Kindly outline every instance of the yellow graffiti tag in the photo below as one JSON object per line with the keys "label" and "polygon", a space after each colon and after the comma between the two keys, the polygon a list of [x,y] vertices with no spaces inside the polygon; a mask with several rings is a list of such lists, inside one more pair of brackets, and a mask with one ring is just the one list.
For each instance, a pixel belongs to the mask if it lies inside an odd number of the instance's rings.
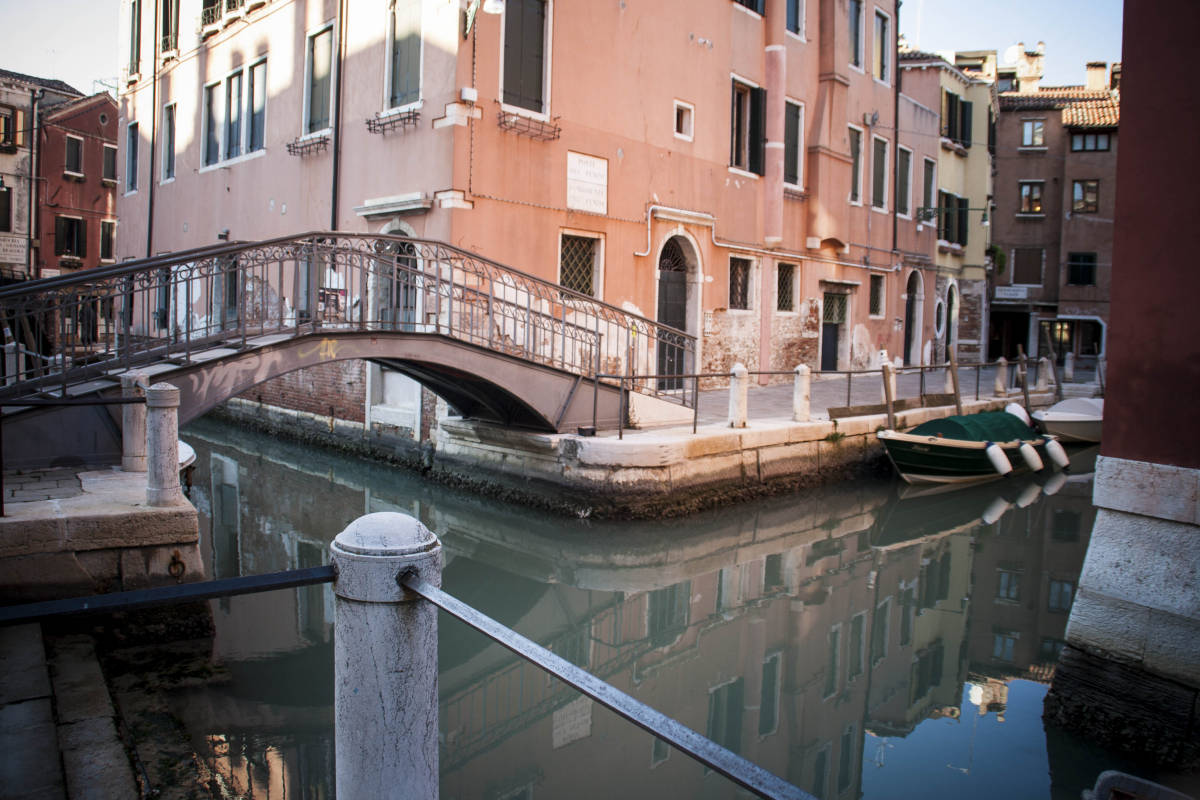
{"label": "yellow graffiti tag", "polygon": [[338,340],[325,338],[320,343],[309,348],[303,348],[298,351],[298,355],[302,358],[308,358],[315,354],[322,360],[336,360],[338,356],[339,345]]}

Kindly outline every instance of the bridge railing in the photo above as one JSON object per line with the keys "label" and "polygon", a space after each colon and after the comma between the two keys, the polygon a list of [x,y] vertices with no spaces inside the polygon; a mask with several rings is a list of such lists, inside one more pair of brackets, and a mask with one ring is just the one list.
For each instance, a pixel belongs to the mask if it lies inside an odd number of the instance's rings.
{"label": "bridge railing", "polygon": [[[583,376],[659,371],[684,374],[694,365],[695,337],[550,282],[441,242],[388,235],[309,233],[265,242],[222,245],[138,260],[0,289],[0,312],[21,357],[6,360],[0,396],[22,396],[47,391],[65,392],[72,384],[157,361],[190,362],[215,347],[245,348],[251,340],[273,335],[299,336],[331,331],[396,331],[441,335]],[[646,393],[670,392],[670,384],[640,386]]]}

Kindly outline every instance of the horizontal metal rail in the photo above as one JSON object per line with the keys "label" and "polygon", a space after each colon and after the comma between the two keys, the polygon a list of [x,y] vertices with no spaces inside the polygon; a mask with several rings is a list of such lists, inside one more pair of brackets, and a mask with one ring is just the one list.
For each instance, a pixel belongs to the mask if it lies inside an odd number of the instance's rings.
{"label": "horizontal metal rail", "polygon": [[406,571],[397,578],[398,583],[520,656],[528,660],[634,724],[666,742],[742,787],[762,798],[794,798],[798,800],[813,800],[811,795],[661,713],[479,612],[468,605]]}
{"label": "horizontal metal rail", "polygon": [[0,625],[21,624],[84,614],[117,612],[238,595],[293,588],[332,582],[336,576],[333,565],[327,565],[265,574],[174,585],[138,590],[10,606],[0,608]]}

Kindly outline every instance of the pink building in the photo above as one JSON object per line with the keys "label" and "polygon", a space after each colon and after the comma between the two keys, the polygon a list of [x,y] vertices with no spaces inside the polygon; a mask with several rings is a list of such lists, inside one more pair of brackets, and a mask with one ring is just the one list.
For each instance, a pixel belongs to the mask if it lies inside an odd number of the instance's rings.
{"label": "pink building", "polygon": [[[936,230],[919,224],[914,173],[937,152],[936,99],[907,99],[897,88],[896,0],[706,0],[603,4],[534,0],[345,0],[123,0],[126,61],[120,105],[122,259],[234,240],[256,240],[313,230],[393,232],[446,241],[697,335],[697,371],[726,371],[738,360],[754,370],[863,368],[878,365],[881,351],[914,364],[931,359],[934,331]],[[296,372],[254,392],[267,403],[319,393],[334,382],[361,411],[346,416],[418,430],[419,399],[401,377],[356,361],[331,378]],[[331,402],[323,397],[307,410],[326,415]]]}

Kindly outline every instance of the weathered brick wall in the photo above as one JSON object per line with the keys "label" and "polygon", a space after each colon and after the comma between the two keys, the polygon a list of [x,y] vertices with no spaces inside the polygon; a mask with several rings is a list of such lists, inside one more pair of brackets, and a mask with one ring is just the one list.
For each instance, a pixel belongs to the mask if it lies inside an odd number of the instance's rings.
{"label": "weathered brick wall", "polygon": [[290,373],[262,383],[239,396],[246,400],[360,423],[364,422],[366,362],[355,359],[330,362]]}
{"label": "weathered brick wall", "polygon": [[[715,309],[704,313],[704,343],[700,373],[728,373],[735,364],[740,362],[752,371],[759,369],[758,353],[760,328],[758,312],[730,312],[725,309]],[[702,388],[711,388],[726,385],[722,379],[704,381]]]}
{"label": "weathered brick wall", "polygon": [[983,326],[985,309],[986,281],[961,281],[958,286],[961,290],[958,331],[959,343],[957,357],[960,363],[978,362],[985,358],[983,335]]}
{"label": "weathered brick wall", "polygon": [[[771,341],[770,370],[791,370],[802,363],[815,369],[817,365],[820,322],[820,304],[816,298],[808,298],[799,303],[797,314],[775,314],[772,324]],[[793,379],[787,376],[777,376],[772,382],[786,382]]]}

